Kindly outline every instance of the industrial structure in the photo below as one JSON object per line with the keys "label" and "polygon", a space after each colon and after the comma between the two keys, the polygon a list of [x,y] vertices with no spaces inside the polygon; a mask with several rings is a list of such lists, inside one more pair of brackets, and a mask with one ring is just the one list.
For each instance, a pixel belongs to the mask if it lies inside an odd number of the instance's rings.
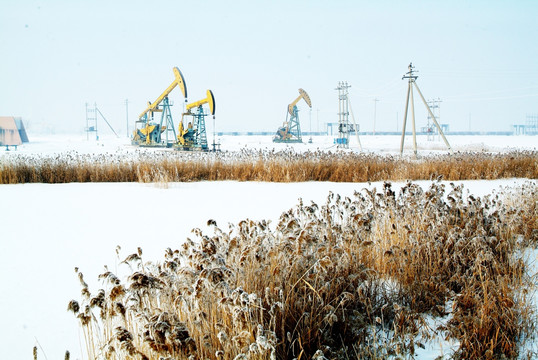
{"label": "industrial structure", "polygon": [[95,136],[95,140],[99,140],[97,121],[98,119],[98,115],[102,116],[101,117],[115,135],[117,137],[119,137],[116,132],[99,109],[95,102],[93,108],[86,102],[86,124],[85,131],[87,135],[87,140],[89,140],[91,134]]}
{"label": "industrial structure", "polygon": [[[179,124],[177,139],[178,141],[177,148],[184,150],[199,150],[208,151],[207,135],[205,123],[205,116],[210,115],[204,111],[203,106],[204,104],[208,104],[210,112],[214,119],[215,109],[215,102],[213,94],[211,90],[206,90],[206,98],[186,105],[186,112],[182,114],[182,118]],[[186,117],[190,119],[185,127],[184,122]],[[216,145],[214,140],[213,143],[213,151],[216,151]]]}
{"label": "industrial structure", "polygon": [[513,125],[515,135],[538,135],[538,114],[533,114],[535,115],[526,115],[526,120],[525,124],[517,124]]}
{"label": "industrial structure", "polygon": [[[427,125],[421,128],[421,132],[427,135],[427,141],[433,141],[437,132],[437,128],[435,128],[432,120],[432,116],[428,112],[427,119]],[[435,99],[431,99],[427,101],[427,105],[435,116],[436,120],[439,121],[440,119],[440,103],[442,102],[440,98]]]}
{"label": "industrial structure", "polygon": [[[136,122],[132,140],[133,145],[149,147],[162,147],[173,148],[177,150],[193,150],[208,151],[205,117],[209,114],[204,111],[203,105],[208,104],[210,111],[214,119],[215,109],[215,102],[213,94],[211,90],[207,90],[207,98],[186,105],[186,112],[182,114],[181,122],[179,124],[177,134],[170,107],[174,104],[169,99],[170,93],[177,87],[179,87],[187,103],[187,89],[184,77],[180,70],[176,67],[173,67],[174,79],[165,91],[153,102],[148,102],[146,109],[139,116],[139,118]],[[155,113],[161,113],[160,119],[155,119]],[[191,119],[186,126],[184,123],[186,117]]]}
{"label": "industrial structure", "polygon": [[14,147],[15,149],[20,145],[29,141],[23,121],[20,117],[4,116],[0,116],[0,146],[5,146],[8,151],[10,146]]}
{"label": "industrial structure", "polygon": [[281,127],[277,130],[276,134],[273,139],[273,142],[282,143],[302,143],[302,137],[299,119],[299,111],[297,107],[297,103],[302,99],[306,102],[309,107],[312,108],[311,100],[308,94],[302,88],[298,89],[300,95],[291,103],[288,105],[286,115],[286,120]]}
{"label": "industrial structure", "polygon": [[[356,135],[359,148],[362,152],[362,147],[359,136],[359,127],[355,121],[349,97],[349,93],[348,89],[352,86],[346,82],[340,81],[336,89],[338,92],[339,107],[338,105],[338,137],[334,141],[338,148],[345,149],[349,149],[349,136],[353,131]],[[351,112],[352,122],[353,120],[353,126],[349,121],[349,116]],[[331,127],[331,134],[332,132],[332,125]]]}
{"label": "industrial structure", "polygon": [[[169,95],[178,85],[181,90],[186,103],[187,99],[187,90],[184,78],[182,74],[178,68],[174,66],[173,71],[175,77],[173,81],[163,93],[152,103],[148,101],[146,109],[139,115],[139,119],[136,122],[132,140],[132,144],[142,146],[172,147],[177,140],[174,125],[172,119],[170,107],[172,105],[169,100]],[[160,122],[156,122],[153,114],[161,112]]]}
{"label": "industrial structure", "polygon": [[400,154],[402,154],[404,145],[407,117],[409,102],[411,105],[412,129],[413,139],[413,146],[415,157],[417,154],[416,132],[415,121],[414,107],[413,90],[413,86],[415,87],[427,109],[428,113],[444,141],[449,150],[452,151],[452,149],[444,135],[443,131],[441,127],[437,121],[430,107],[426,101],[416,83],[417,75],[415,75],[414,67],[411,62],[408,67],[408,72],[401,79],[408,79],[408,86],[406,104],[405,108],[402,132],[400,150]]}

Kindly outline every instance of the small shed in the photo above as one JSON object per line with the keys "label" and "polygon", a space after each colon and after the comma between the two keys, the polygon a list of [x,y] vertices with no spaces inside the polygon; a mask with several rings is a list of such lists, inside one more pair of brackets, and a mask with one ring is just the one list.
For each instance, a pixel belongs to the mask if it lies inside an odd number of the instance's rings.
{"label": "small shed", "polygon": [[17,146],[23,143],[29,142],[27,134],[22,120],[20,117],[0,116],[0,146]]}

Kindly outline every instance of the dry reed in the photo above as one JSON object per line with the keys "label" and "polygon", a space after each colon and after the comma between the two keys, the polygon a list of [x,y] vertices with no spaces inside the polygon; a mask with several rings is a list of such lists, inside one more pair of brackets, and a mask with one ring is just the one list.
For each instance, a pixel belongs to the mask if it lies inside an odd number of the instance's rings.
{"label": "dry reed", "polygon": [[[466,194],[461,186],[449,186],[434,182],[427,191],[409,181],[397,194],[387,182],[381,190],[362,190],[349,199],[331,193],[324,205],[301,203],[283,214],[274,226],[265,221],[244,220],[222,231],[213,219],[207,222],[214,232],[208,236],[198,229],[192,230],[196,240],[187,239],[178,250],[167,249],[161,262],[143,262],[141,248],[123,261],[131,270],[127,279],[121,280],[107,269],[101,276],[104,288],[91,295],[81,273],[77,271],[82,287],[82,301],[71,301],[68,308],[75,313],[83,328],[89,359],[380,359],[392,357],[409,357],[435,334],[457,340],[459,346],[451,356],[457,359],[489,359],[522,357],[520,343],[535,334],[534,314],[527,297],[534,287],[520,253],[524,246],[538,246],[538,185],[534,182],[481,198]],[[445,318],[445,324],[433,329],[426,325],[426,316]]]}
{"label": "dry reed", "polygon": [[106,182],[154,182],[218,180],[289,182],[321,181],[348,182],[418,180],[434,179],[440,176],[447,181],[508,178],[512,177],[538,179],[538,151],[516,151],[498,154],[480,153],[458,153],[451,155],[430,155],[417,160],[411,158],[347,152],[318,152],[297,153],[291,151],[251,151],[243,150],[238,152],[208,153],[137,152],[132,154],[85,155],[72,152],[52,157],[20,156],[4,159],[0,165],[0,184],[33,183]]}

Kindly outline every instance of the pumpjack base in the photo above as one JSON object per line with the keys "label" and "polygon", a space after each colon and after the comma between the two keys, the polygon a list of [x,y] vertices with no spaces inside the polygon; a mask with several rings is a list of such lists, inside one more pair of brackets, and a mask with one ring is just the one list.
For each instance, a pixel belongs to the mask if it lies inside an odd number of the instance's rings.
{"label": "pumpjack base", "polygon": [[273,139],[273,142],[276,143],[301,143],[303,142],[302,139],[293,139],[289,140],[277,139]]}
{"label": "pumpjack base", "polygon": [[196,152],[207,152],[210,150],[208,149],[204,149],[200,147],[190,146],[176,146],[178,145],[174,146],[174,150],[177,151]]}
{"label": "pumpjack base", "polygon": [[152,143],[148,144],[144,142],[131,141],[131,145],[134,145],[139,147],[150,148],[169,148],[173,147],[173,144],[171,143],[165,144],[167,143]]}

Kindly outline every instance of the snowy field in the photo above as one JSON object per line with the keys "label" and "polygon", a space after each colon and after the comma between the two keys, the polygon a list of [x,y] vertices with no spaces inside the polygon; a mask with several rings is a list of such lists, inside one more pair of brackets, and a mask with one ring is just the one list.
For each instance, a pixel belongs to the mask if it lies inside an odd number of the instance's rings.
{"label": "snowy field", "polygon": [[[228,181],[216,182],[173,183],[168,185],[132,183],[40,184],[0,185],[0,223],[2,230],[0,237],[0,282],[3,286],[0,295],[0,359],[31,358],[32,347],[37,344],[41,358],[54,359],[63,358],[65,350],[70,350],[72,359],[86,358],[83,342],[76,318],[66,310],[70,299],[80,299],[80,287],[74,268],[79,267],[93,291],[98,289],[97,275],[104,272],[104,265],[108,265],[111,271],[121,273],[120,261],[140,247],[144,250],[143,260],[160,260],[166,247],[177,248],[195,226],[211,234],[205,222],[212,218],[222,227],[246,218],[275,220],[285,211],[297,204],[299,198],[323,203],[329,191],[350,197],[355,190],[374,187],[381,188],[381,184],[311,182],[284,184]],[[137,150],[128,144],[128,139],[107,138],[98,142],[85,140],[83,136],[69,136],[29,137],[32,142],[12,151],[0,150],[0,160],[19,154],[52,155],[72,151],[83,153],[126,153]],[[492,136],[461,136],[448,138],[456,151],[505,151],[509,149],[534,150],[538,149],[538,137]],[[220,137],[223,150],[267,148],[284,149],[290,145],[272,143],[270,137]],[[399,153],[399,136],[371,136],[360,138],[364,151],[391,154]],[[471,194],[482,196],[502,187],[522,184],[526,179],[506,179],[493,181],[461,181]],[[310,150],[335,150],[331,137],[313,137],[313,144],[298,144],[293,146],[297,151]],[[432,142],[419,137],[419,151],[446,153],[445,145],[437,140]],[[425,349],[418,358],[433,358],[447,352],[444,344],[434,349]],[[406,137],[406,152],[410,152],[411,138]],[[356,138],[352,138],[351,151],[356,151]],[[121,246],[120,259],[115,255],[117,245]],[[428,188],[430,181],[418,182]]]}
{"label": "snowy field", "polygon": [[[136,147],[130,145],[130,140],[124,137],[102,136],[100,141],[91,140],[87,141],[85,135],[50,135],[46,136],[30,136],[31,143],[25,144],[12,151],[6,152],[0,146],[0,159],[4,156],[12,156],[16,154],[38,154],[49,155],[73,151],[81,153],[120,153],[137,151]],[[233,151],[241,149],[269,149],[282,150],[292,148],[297,152],[310,151],[337,151],[334,141],[335,136],[313,136],[310,144],[308,136],[303,137],[303,144],[294,144],[272,143],[272,136],[222,136],[216,138],[216,143],[220,143],[222,151]],[[538,150],[538,136],[447,136],[449,143],[454,151],[471,151],[502,152],[510,150]],[[375,136],[359,136],[363,151],[369,153],[400,154],[400,148],[401,136],[391,135],[379,135]],[[448,152],[446,145],[437,136],[430,140],[424,135],[417,135],[417,147],[419,153],[444,153]],[[406,136],[404,142],[404,154],[413,153],[412,136]],[[350,151],[359,152],[359,143],[356,136],[350,136]],[[209,143],[214,142],[211,134],[208,138]]]}

